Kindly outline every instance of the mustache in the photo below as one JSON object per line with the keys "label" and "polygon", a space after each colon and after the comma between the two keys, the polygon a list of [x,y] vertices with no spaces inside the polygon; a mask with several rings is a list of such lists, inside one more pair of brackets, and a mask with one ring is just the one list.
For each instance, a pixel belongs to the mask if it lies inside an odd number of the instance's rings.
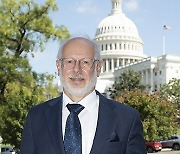
{"label": "mustache", "polygon": [[74,79],[78,78],[79,79],[85,79],[84,75],[80,74],[72,74],[74,75],[70,75],[69,78]]}

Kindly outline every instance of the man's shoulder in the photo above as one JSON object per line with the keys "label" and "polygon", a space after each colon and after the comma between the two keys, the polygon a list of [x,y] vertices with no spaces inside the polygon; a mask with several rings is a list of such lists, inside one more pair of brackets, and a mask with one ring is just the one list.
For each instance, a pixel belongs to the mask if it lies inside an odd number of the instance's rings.
{"label": "man's shoulder", "polygon": [[61,98],[60,97],[56,97],[56,98],[51,99],[36,105],[32,107],[29,111],[30,112],[40,112],[45,110],[50,107],[54,107],[52,106],[56,105],[61,102]]}

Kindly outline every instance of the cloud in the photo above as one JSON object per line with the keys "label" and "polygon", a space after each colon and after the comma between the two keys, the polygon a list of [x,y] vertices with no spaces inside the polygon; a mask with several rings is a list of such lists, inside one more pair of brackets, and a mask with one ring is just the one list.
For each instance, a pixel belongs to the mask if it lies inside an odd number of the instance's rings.
{"label": "cloud", "polygon": [[125,9],[129,11],[134,11],[138,10],[139,6],[138,2],[140,1],[138,0],[129,0],[129,1],[125,3]]}
{"label": "cloud", "polygon": [[95,14],[97,9],[95,8],[97,7],[93,6],[95,4],[92,4],[92,0],[82,0],[78,5],[77,3],[76,10],[77,12],[82,14],[86,13],[90,14],[89,13],[93,14],[91,13]]}

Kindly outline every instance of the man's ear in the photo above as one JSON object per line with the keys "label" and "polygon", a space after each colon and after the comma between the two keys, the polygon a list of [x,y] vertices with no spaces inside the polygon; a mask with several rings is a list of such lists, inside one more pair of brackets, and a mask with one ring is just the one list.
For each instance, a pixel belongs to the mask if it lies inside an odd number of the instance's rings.
{"label": "man's ear", "polygon": [[58,76],[60,76],[61,64],[59,60],[56,60],[56,65],[58,73]]}
{"label": "man's ear", "polygon": [[103,63],[103,61],[101,60],[99,60],[97,64],[96,70],[97,72],[97,76],[98,78],[101,72],[101,70]]}

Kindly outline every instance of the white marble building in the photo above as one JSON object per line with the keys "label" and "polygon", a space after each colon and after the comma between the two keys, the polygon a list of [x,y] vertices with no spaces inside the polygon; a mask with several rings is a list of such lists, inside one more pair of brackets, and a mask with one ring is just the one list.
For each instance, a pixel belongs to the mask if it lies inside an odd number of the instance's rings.
{"label": "white marble building", "polygon": [[114,72],[114,76],[116,81],[117,80],[121,73],[128,69],[134,70],[137,72],[141,73],[142,77],[142,83],[149,86],[148,91],[151,92],[159,90],[163,84],[168,83],[172,78],[176,78],[180,79],[180,56],[164,55],[156,58],[154,57],[149,57],[127,65],[117,68]]}
{"label": "white marble building", "polygon": [[112,10],[110,14],[100,22],[97,28],[94,40],[96,41],[100,48],[103,61],[103,66],[100,77],[98,79],[96,89],[103,93],[105,93],[108,89],[121,74],[124,70],[131,69],[138,72],[142,73],[142,83],[151,87],[147,90],[150,92],[157,90],[165,83],[168,83],[169,80],[173,78],[180,78],[180,56],[163,55],[163,56],[155,58],[153,57],[147,57],[143,52],[143,42],[138,33],[136,25],[128,18],[125,15],[122,11],[122,0],[112,0]]}

